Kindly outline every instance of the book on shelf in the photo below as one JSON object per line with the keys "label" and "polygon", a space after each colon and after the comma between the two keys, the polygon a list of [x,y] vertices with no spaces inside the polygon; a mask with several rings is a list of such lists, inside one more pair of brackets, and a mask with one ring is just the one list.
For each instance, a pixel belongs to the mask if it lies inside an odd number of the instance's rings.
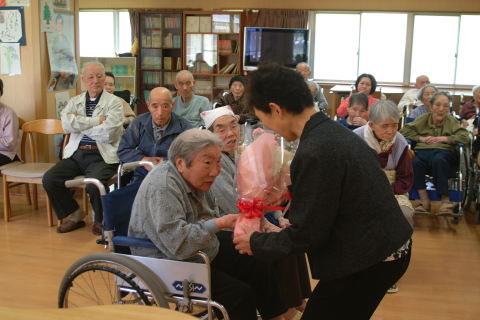
{"label": "book on shelf", "polygon": [[179,35],[174,35],[173,38],[173,42],[172,47],[175,48],[181,48],[181,36]]}
{"label": "book on shelf", "polygon": [[173,84],[175,79],[176,73],[170,72],[166,72],[162,75],[164,76],[164,80],[163,83],[164,85],[169,84]]}
{"label": "book on shelf", "polygon": [[145,24],[145,28],[161,28],[161,17],[159,16],[145,16],[144,20]]}
{"label": "book on shelf", "polygon": [[152,30],[151,31],[151,47],[153,47],[158,48],[162,46],[162,40],[161,42],[162,37],[162,33],[161,30],[154,29]]}
{"label": "book on shelf", "polygon": [[168,33],[167,36],[164,37],[164,40],[163,47],[170,48],[174,47],[173,46],[173,35],[172,33]]}
{"label": "book on shelf", "polygon": [[200,28],[200,16],[187,16],[186,19],[186,32],[199,32]]}
{"label": "book on shelf", "polygon": [[144,90],[143,93],[145,102],[146,101],[150,100],[149,99],[150,93],[151,90]]}
{"label": "book on shelf", "polygon": [[143,33],[142,34],[142,47],[148,48],[152,47],[152,38],[151,33],[147,32]]}
{"label": "book on shelf", "polygon": [[143,57],[142,58],[142,68],[147,69],[161,69],[161,57],[157,56],[145,56]]}
{"label": "book on shelf", "polygon": [[165,28],[175,29],[180,27],[180,18],[178,17],[165,17],[164,20]]}
{"label": "book on shelf", "polygon": [[212,32],[212,29],[211,16],[200,16],[199,19],[199,32],[203,32],[208,33]]}
{"label": "book on shelf", "polygon": [[236,70],[236,63],[226,64],[223,68],[222,67],[219,71],[220,74],[228,74],[235,73],[234,70]]}
{"label": "book on shelf", "polygon": [[163,58],[164,60],[163,62],[164,68],[165,69],[171,70],[172,68],[172,57],[165,57]]}
{"label": "book on shelf", "polygon": [[217,49],[219,54],[231,54],[232,52],[232,40],[218,40],[218,45]]}
{"label": "book on shelf", "polygon": [[182,68],[182,60],[181,58],[177,58],[176,61],[176,70],[181,70]]}

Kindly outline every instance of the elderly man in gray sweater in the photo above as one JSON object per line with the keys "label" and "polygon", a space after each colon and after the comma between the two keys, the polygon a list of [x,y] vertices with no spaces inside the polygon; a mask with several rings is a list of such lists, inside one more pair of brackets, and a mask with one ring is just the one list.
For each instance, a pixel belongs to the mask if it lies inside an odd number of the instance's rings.
{"label": "elderly man in gray sweater", "polygon": [[206,253],[212,261],[211,268],[212,297],[225,306],[232,320],[255,320],[257,308],[264,319],[284,319],[283,314],[287,311],[279,295],[277,285],[271,271],[271,265],[267,263],[259,263],[255,258],[238,254],[233,247],[231,232],[220,230],[234,228],[237,214],[228,214],[220,217],[214,198],[209,190],[221,170],[220,165],[222,140],[208,130],[190,129],[179,135],[172,144],[168,153],[169,161],[164,162],[152,171],[144,180],[134,201],[128,236],[150,239],[159,249],[132,248],[132,253],[138,255],[182,260],[187,259],[200,250]]}

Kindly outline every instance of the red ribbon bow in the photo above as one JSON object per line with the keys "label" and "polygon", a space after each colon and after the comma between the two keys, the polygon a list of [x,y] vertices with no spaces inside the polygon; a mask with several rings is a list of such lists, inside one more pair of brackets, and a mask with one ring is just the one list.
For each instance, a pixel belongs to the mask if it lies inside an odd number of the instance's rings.
{"label": "red ribbon bow", "polygon": [[255,199],[252,201],[241,199],[239,199],[237,205],[238,210],[239,209],[240,213],[243,213],[245,218],[249,219],[256,218],[260,218],[264,215],[264,210],[282,210],[286,207],[274,206],[264,206],[263,201],[259,199]]}

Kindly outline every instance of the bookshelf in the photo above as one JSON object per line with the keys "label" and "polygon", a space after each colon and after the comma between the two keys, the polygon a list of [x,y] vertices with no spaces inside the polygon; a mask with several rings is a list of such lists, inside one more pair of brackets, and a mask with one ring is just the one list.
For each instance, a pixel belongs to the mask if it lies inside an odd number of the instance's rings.
{"label": "bookshelf", "polygon": [[83,65],[87,62],[93,61],[97,61],[101,63],[105,66],[105,71],[113,73],[115,77],[116,91],[126,90],[130,91],[132,95],[136,95],[136,57],[80,57],[80,64],[83,69]]}
{"label": "bookshelf", "polygon": [[139,21],[139,45],[138,60],[139,86],[137,94],[139,98],[138,113],[142,113],[147,112],[146,104],[151,90],[156,87],[162,86],[174,89],[173,85],[176,73],[182,69],[182,47],[183,43],[182,38],[183,34],[182,27],[182,14],[178,12],[159,12],[154,13],[150,12],[141,14]]}
{"label": "bookshelf", "polygon": [[237,12],[207,11],[184,11],[183,16],[184,34],[183,39],[184,43],[183,62],[184,69],[190,70],[194,75],[196,82],[195,89],[195,93],[207,97],[212,101],[222,92],[227,89],[231,77],[242,73],[241,65],[241,58],[243,42],[242,27],[242,14]]}

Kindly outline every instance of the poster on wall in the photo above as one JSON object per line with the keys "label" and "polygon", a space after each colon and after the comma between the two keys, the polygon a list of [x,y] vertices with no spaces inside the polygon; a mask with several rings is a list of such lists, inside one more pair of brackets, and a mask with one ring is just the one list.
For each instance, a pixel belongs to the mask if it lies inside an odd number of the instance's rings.
{"label": "poster on wall", "polygon": [[59,10],[71,11],[71,0],[53,0],[54,9]]}
{"label": "poster on wall", "polygon": [[[61,112],[66,106],[70,98],[70,95],[68,91],[61,91],[63,92],[59,92],[55,93],[56,107],[56,118],[59,119],[61,118]],[[54,139],[55,149],[55,155],[61,156],[61,150],[63,139],[63,135],[61,134],[57,134]]]}
{"label": "poster on wall", "polygon": [[26,40],[24,28],[24,9],[21,7],[0,7],[0,42],[16,43],[20,43],[20,45],[26,45]]}
{"label": "poster on wall", "polygon": [[55,12],[54,17],[55,31],[46,33],[49,58],[50,64],[51,76],[48,87],[49,91],[72,89],[76,87],[76,83],[78,72],[74,51],[74,15],[70,13],[63,13]]}
{"label": "poster on wall", "polygon": [[21,74],[21,66],[20,49],[20,45],[17,43],[0,43],[0,73],[10,75],[17,75]]}
{"label": "poster on wall", "polygon": [[54,32],[55,30],[54,12],[53,9],[53,0],[41,0],[40,5],[41,30],[41,32]]}

